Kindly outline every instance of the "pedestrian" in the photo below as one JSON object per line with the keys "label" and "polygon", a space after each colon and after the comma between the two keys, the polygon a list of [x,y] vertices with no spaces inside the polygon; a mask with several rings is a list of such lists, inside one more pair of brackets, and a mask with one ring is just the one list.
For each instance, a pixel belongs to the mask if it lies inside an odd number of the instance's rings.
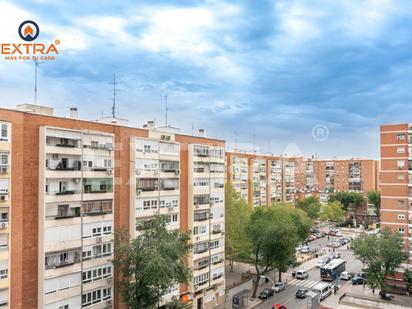
{"label": "pedestrian", "polygon": [[333,252],[335,252],[335,248],[333,248]]}
{"label": "pedestrian", "polygon": [[363,283],[363,287],[364,289],[366,285],[366,281],[364,281]]}

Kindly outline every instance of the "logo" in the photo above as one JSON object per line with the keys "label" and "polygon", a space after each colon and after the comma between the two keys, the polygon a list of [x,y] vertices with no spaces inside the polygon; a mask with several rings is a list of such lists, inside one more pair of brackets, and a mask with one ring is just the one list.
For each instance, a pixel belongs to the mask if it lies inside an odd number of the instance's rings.
{"label": "logo", "polygon": [[15,42],[0,43],[0,54],[5,56],[5,60],[15,61],[42,60],[55,60],[57,55],[59,54],[58,46],[60,43],[60,39],[55,39],[53,42],[46,44],[42,42],[30,43],[37,39],[40,33],[40,29],[37,23],[31,20],[27,20],[22,22],[18,28],[18,33],[20,38],[26,42],[15,43]]}
{"label": "logo", "polygon": [[314,139],[315,140],[321,142],[326,141],[329,136],[329,130],[327,126],[320,124],[319,125],[315,125],[312,130],[312,136]]}
{"label": "logo", "polygon": [[20,37],[20,38],[26,41],[34,41],[38,36],[40,32],[39,27],[36,22],[29,20],[27,20],[20,24],[20,25],[18,29],[18,33]]}

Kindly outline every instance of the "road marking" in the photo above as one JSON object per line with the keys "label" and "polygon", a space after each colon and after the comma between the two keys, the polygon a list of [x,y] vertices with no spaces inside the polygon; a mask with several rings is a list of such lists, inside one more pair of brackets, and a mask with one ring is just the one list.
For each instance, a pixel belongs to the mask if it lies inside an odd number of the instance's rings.
{"label": "road marking", "polygon": [[290,282],[289,281],[289,285],[297,286],[306,287],[308,288],[313,286],[322,281],[305,280],[296,280],[296,279]]}

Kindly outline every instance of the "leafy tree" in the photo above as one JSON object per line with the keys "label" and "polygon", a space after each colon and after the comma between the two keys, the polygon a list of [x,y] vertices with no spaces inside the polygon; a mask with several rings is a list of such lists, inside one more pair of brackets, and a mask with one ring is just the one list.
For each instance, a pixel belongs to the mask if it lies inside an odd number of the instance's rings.
{"label": "leafy tree", "polygon": [[404,282],[406,283],[407,289],[409,293],[412,293],[412,271],[407,269],[406,269],[403,275]]}
{"label": "leafy tree", "polygon": [[269,208],[263,207],[258,207],[253,210],[247,228],[247,234],[249,238],[250,258],[250,262],[254,265],[257,276],[254,286],[252,297],[256,297],[256,294],[260,279],[260,276],[275,268],[279,271],[279,280],[281,280],[281,275],[295,258],[295,249],[299,241],[307,237],[312,222],[302,210],[298,210],[288,205],[280,205],[276,204]]}
{"label": "leafy tree", "polygon": [[164,305],[165,309],[189,309],[190,307],[189,305],[182,303],[178,300],[177,299],[173,299],[173,300],[166,304]]}
{"label": "leafy tree", "polygon": [[376,207],[376,212],[378,219],[379,222],[380,220],[380,211],[381,199],[380,192],[378,191],[369,191],[367,197],[368,197],[368,201]]}
{"label": "leafy tree", "polygon": [[324,221],[341,221],[345,219],[346,215],[346,210],[343,208],[341,203],[337,201],[333,201],[335,202],[330,202],[321,208],[320,219]]}
{"label": "leafy tree", "polygon": [[225,210],[226,214],[225,216],[226,220],[225,227],[225,248],[226,256],[230,263],[231,271],[233,270],[233,262],[236,260],[242,260],[248,257],[249,239],[246,230],[251,213],[251,209],[246,201],[235,191],[231,185],[226,185]]}
{"label": "leafy tree", "polygon": [[355,192],[337,192],[329,197],[329,202],[333,202],[338,201],[342,204],[346,211],[350,206],[351,206],[355,208],[361,207],[365,200],[362,194]]}
{"label": "leafy tree", "polygon": [[397,233],[391,233],[389,229],[384,229],[379,237],[375,234],[371,235],[364,233],[359,237],[353,241],[352,248],[356,256],[361,260],[363,264],[367,266],[366,274],[367,282],[372,288],[379,287],[383,293],[382,294],[383,297],[386,286],[385,278],[389,276],[394,276],[396,270],[403,260],[407,259],[408,255],[404,250],[402,237]]}
{"label": "leafy tree", "polygon": [[141,234],[134,239],[130,240],[127,231],[122,230],[115,233],[115,256],[113,262],[114,266],[121,275],[118,282],[123,302],[130,308],[145,308],[149,309],[156,308],[167,290],[172,286],[179,283],[187,283],[190,275],[190,270],[186,267],[184,259],[188,252],[189,246],[188,242],[190,238],[189,233],[181,233],[177,230],[167,230],[167,219],[163,216],[156,216],[150,223],[149,228],[143,230]]}
{"label": "leafy tree", "polygon": [[302,200],[298,200],[296,203],[296,207],[306,212],[308,216],[312,219],[317,219],[319,216],[321,206],[319,201],[315,196],[311,196]]}

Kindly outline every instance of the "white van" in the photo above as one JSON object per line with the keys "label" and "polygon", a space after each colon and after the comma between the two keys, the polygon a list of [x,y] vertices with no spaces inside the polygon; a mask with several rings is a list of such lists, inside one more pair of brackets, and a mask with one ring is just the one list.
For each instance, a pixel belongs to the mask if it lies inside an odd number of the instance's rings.
{"label": "white van", "polygon": [[324,282],[321,282],[314,286],[312,289],[313,292],[320,294],[320,298],[321,302],[323,300],[332,294],[332,290],[329,284]]}
{"label": "white van", "polygon": [[308,278],[309,275],[307,271],[303,270],[298,270],[296,273],[295,277],[298,279],[304,279]]}

